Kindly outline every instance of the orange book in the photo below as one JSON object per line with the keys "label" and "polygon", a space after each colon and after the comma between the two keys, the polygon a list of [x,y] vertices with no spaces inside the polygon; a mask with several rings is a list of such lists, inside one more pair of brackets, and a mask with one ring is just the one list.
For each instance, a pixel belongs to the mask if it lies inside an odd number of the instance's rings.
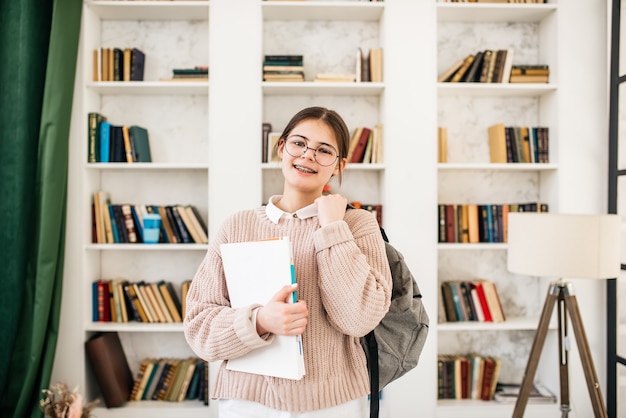
{"label": "orange book", "polygon": [[480,241],[479,232],[479,227],[478,204],[468,204],[467,207],[468,216],[467,214],[468,222],[468,237],[469,243],[477,243]]}

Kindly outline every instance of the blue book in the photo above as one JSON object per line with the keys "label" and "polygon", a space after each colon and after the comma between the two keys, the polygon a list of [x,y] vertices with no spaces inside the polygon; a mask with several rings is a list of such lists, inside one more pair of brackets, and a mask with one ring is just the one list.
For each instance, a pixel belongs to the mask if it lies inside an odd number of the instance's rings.
{"label": "blue book", "polygon": [[110,130],[111,124],[105,120],[100,123],[100,161],[98,162],[107,163],[110,161]]}
{"label": "blue book", "polygon": [[92,284],[92,321],[94,322],[98,322],[98,316],[99,318],[98,311],[98,281],[94,281]]}
{"label": "blue book", "polygon": [[108,205],[109,213],[109,215],[111,219],[112,232],[114,237],[114,243],[118,243],[120,242],[119,231],[118,231],[116,219],[115,214],[113,207],[113,205]]}

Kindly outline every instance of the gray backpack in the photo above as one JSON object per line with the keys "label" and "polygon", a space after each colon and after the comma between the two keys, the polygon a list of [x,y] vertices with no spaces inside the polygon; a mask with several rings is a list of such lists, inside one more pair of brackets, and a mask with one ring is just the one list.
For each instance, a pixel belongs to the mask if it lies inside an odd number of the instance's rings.
{"label": "gray backpack", "polygon": [[386,250],[393,280],[391,303],[389,310],[376,328],[360,339],[367,358],[371,389],[370,396],[370,418],[378,418],[379,408],[379,393],[386,385],[405,374],[416,366],[426,340],[429,328],[429,319],[422,302],[422,296],[415,280],[404,260],[403,255],[389,243],[385,232],[381,227],[381,232],[385,241]]}

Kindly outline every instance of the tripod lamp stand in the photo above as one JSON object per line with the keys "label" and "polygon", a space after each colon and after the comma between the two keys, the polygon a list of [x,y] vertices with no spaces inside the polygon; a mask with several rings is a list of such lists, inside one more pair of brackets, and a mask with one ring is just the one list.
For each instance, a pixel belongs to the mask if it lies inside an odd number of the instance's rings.
{"label": "tripod lamp stand", "polygon": [[618,215],[589,215],[534,213],[508,213],[508,271],[534,276],[558,278],[550,284],[528,360],[513,414],[514,418],[522,418],[527,403],[554,308],[557,304],[557,313],[561,417],[566,418],[570,410],[568,355],[569,343],[568,316],[578,347],[587,387],[595,417],[606,417],[607,413],[573,287],[565,278],[605,279],[617,277],[620,271],[620,221]]}

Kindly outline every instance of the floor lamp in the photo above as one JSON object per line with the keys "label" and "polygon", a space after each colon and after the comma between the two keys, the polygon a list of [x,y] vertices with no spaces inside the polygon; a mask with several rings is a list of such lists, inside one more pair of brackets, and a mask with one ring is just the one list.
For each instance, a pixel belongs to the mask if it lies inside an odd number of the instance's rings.
{"label": "floor lamp", "polygon": [[568,362],[567,352],[569,347],[568,316],[575,336],[595,417],[606,417],[607,413],[573,287],[565,278],[607,279],[617,277],[620,271],[620,221],[618,215],[588,215],[533,213],[508,213],[508,271],[534,276],[559,278],[550,284],[528,360],[513,414],[514,418],[522,418],[527,403],[555,304],[557,308],[560,392],[560,407],[563,418],[567,417],[570,409]]}

